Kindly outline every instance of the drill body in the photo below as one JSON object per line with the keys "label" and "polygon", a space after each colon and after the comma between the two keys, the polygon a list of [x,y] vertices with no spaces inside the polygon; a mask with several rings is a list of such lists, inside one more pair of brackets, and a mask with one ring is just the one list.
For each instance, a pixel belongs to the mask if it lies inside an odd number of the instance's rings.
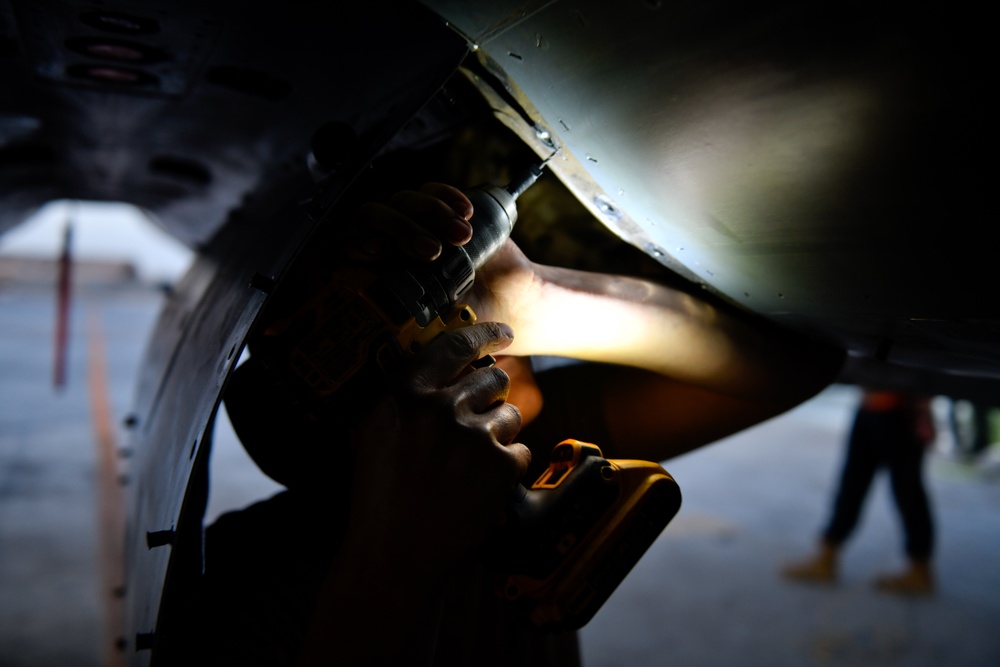
{"label": "drill body", "polygon": [[283,383],[292,400],[306,410],[311,419],[318,420],[328,411],[345,405],[345,396],[352,405],[366,400],[381,380],[381,374],[417,352],[446,330],[475,323],[476,315],[462,300],[474,283],[476,270],[486,263],[506,242],[517,219],[516,198],[541,175],[540,167],[534,166],[507,188],[489,185],[475,188],[466,193],[474,205],[473,238],[464,246],[443,245],[440,256],[433,262],[393,263],[374,268],[344,265],[336,268],[326,286],[289,317],[278,320],[264,331],[258,347],[265,364],[272,368],[274,377],[285,377],[284,366],[292,371]]}

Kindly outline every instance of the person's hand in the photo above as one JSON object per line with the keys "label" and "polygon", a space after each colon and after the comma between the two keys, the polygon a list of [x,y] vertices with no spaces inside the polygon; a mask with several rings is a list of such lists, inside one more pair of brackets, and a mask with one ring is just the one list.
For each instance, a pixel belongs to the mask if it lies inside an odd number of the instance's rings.
{"label": "person's hand", "polygon": [[480,319],[487,321],[498,321],[510,324],[514,330],[519,332],[519,340],[508,353],[518,355],[524,343],[531,342],[523,339],[531,336],[533,315],[540,296],[542,282],[536,265],[529,260],[512,240],[508,240],[491,260],[477,271],[473,288],[465,297]]}
{"label": "person's hand", "polygon": [[519,409],[505,402],[509,389],[509,377],[499,368],[470,369],[469,364],[484,355],[507,347],[514,335],[508,326],[483,322],[440,336],[404,367],[397,388],[388,394],[352,433],[357,459],[348,539],[371,553],[405,560],[405,567],[427,577],[442,575],[478,549],[502,519],[505,501],[531,461],[526,446],[513,442],[522,424]]}
{"label": "person's hand", "polygon": [[[476,222],[472,204],[460,190],[445,184],[429,182],[416,191],[411,190],[396,192],[387,204],[367,203],[358,209],[354,257],[366,260],[378,259],[396,254],[419,261],[431,262],[438,258],[443,242],[461,247],[471,239]],[[478,271],[473,288],[465,297],[481,321],[506,322],[516,331],[530,332],[530,315],[539,295],[541,284],[536,268],[512,241],[508,240],[496,255]]]}
{"label": "person's hand", "polygon": [[544,398],[536,380],[530,357],[504,355],[496,355],[496,366],[506,372],[510,380],[510,391],[507,400],[518,407],[522,416],[522,428],[528,426],[540,413],[544,403]]}
{"label": "person's hand", "polygon": [[347,532],[323,583],[298,660],[298,665],[431,665],[440,612],[451,577],[480,550],[493,530],[505,519],[504,506],[530,463],[530,452],[524,445],[513,442],[522,424],[519,410],[506,402],[510,378],[497,367],[471,368],[471,362],[509,346],[513,333],[507,325],[481,322],[441,335],[401,369],[396,384],[349,434],[354,451],[354,467],[343,477],[330,470],[331,484],[352,483]]}
{"label": "person's hand", "polygon": [[442,244],[463,245],[471,239],[473,233],[469,220],[473,213],[472,203],[459,189],[439,183],[427,183],[418,190],[406,190],[395,193],[387,203],[370,202],[362,205],[357,211],[355,247],[359,256],[370,258],[382,257],[394,253],[421,261],[432,261],[440,255]]}

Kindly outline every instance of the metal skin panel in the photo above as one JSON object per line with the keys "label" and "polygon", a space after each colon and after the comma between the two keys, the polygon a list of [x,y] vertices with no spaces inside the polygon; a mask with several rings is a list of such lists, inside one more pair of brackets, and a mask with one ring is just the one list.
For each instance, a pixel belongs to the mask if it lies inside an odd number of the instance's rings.
{"label": "metal skin panel", "polygon": [[[171,605],[184,595],[200,570],[200,540],[204,479],[196,472],[207,464],[213,420],[226,380],[238,360],[246,336],[271,287],[315,223],[295,198],[312,190],[304,170],[286,178],[248,202],[246,210],[231,217],[221,233],[205,248],[183,280],[178,284],[159,321],[147,355],[145,372],[138,394],[130,447],[135,452],[130,488],[127,546],[127,615],[126,648],[134,664],[146,664],[169,644],[171,627],[178,625]],[[326,187],[335,193],[348,184],[342,179]],[[172,664],[161,658],[157,663]]]}
{"label": "metal skin panel", "polygon": [[392,131],[411,73],[407,61],[435,57],[438,44],[459,42],[428,9],[404,0],[377,3],[282,3],[218,0],[213,2],[140,0],[113,3],[65,0],[0,0],[0,233],[23,220],[32,209],[57,198],[126,201],[150,211],[165,230],[194,249],[211,240],[229,212],[240,207],[243,197],[271,181],[281,169],[299,166],[309,151],[312,134],[325,123],[340,122],[359,130],[362,144],[381,145]]}
{"label": "metal skin panel", "polygon": [[[169,540],[150,540],[147,535],[181,531],[179,515],[197,453],[207,449],[206,434],[224,382],[242,347],[242,339],[265,298],[263,293],[251,287],[251,278],[257,265],[274,261],[252,244],[230,235],[229,260],[223,263],[215,254],[202,254],[176,289],[159,320],[146,359],[145,375],[138,391],[134,430],[129,443],[134,452],[134,468],[130,485],[127,594],[130,628],[127,637],[133,650],[137,649],[134,637],[138,634],[152,635],[156,629],[161,592],[173,548]],[[267,228],[258,220],[255,231],[266,234]],[[287,230],[288,239],[294,239],[298,230]]]}
{"label": "metal skin panel", "polygon": [[[298,100],[287,110],[281,104],[258,117],[252,108],[240,118],[242,94],[234,94],[228,101],[203,99],[211,85],[195,77],[188,95],[159,97],[153,100],[105,90],[63,90],[59,81],[49,93],[86,106],[89,114],[111,113],[129,127],[148,104],[158,104],[161,114],[218,113],[221,107],[233,113],[228,122],[216,116],[199,119],[204,146],[195,135],[180,141],[173,131],[185,132],[186,123],[176,117],[154,133],[160,141],[177,141],[174,151],[197,147],[211,157],[213,146],[229,143],[233,153],[218,158],[244,164],[246,181],[233,188],[215,182],[240,207],[227,215],[230,205],[202,200],[182,188],[173,192],[175,204],[197,208],[207,217],[194,225],[170,213],[173,203],[159,207],[187,240],[208,236],[191,271],[174,289],[150,341],[136,398],[129,447],[133,454],[130,474],[126,602],[129,616],[124,649],[132,664],[171,664],[171,633],[179,624],[174,604],[183,597],[200,562],[199,540],[204,478],[200,474],[209,454],[212,422],[225,383],[238,358],[247,334],[266,297],[321,214],[315,203],[332,204],[357,173],[437,91],[468,53],[467,44],[426,11],[418,8],[387,18],[379,12],[362,17],[353,7],[347,17],[367,28],[352,32],[352,45],[341,39],[339,64],[348,59],[350,68],[325,61],[324,87],[314,87],[321,77],[311,72],[315,105]],[[350,159],[324,181],[318,198],[305,199],[317,191],[307,164],[309,136],[329,119],[349,120],[358,142],[346,147]],[[132,152],[125,146],[108,160],[143,164],[128,176],[137,179],[135,191],[92,174],[79,180],[88,197],[111,184],[120,198],[139,203],[156,188],[145,166],[147,144],[139,139]],[[265,35],[264,24],[229,25],[227,39],[259,44]],[[101,162],[102,141],[116,141],[102,133],[95,145],[80,147],[75,157],[89,156]],[[394,48],[377,45],[372,30],[378,26]],[[288,42],[299,25],[290,23],[278,41]],[[54,188],[56,196],[79,196],[79,190]],[[253,123],[269,116],[275,120],[274,130]],[[58,130],[79,131],[79,125],[53,123]],[[260,7],[251,12],[221,12],[225,17],[254,15]],[[131,6],[130,11],[151,10],[152,4]],[[57,169],[44,187],[59,183]],[[32,136],[32,141],[49,140],[50,134]],[[419,53],[400,62],[398,53]],[[71,16],[81,8],[60,8]],[[305,49],[296,57],[309,61]],[[288,120],[296,112],[301,123]],[[296,141],[281,142],[293,133]]]}
{"label": "metal skin panel", "polygon": [[852,351],[859,360],[990,378],[1000,377],[1000,313],[992,294],[985,174],[978,166],[979,145],[991,129],[974,92],[984,79],[988,61],[969,18],[948,12],[901,12],[867,3],[610,2],[568,0],[546,3],[496,3],[491,16],[478,4],[430,0],[428,4],[479,47],[476,55],[496,80],[489,82],[502,115],[541,156],[559,148],[549,166],[593,213],[621,237],[723,299],[775,321],[823,336]]}

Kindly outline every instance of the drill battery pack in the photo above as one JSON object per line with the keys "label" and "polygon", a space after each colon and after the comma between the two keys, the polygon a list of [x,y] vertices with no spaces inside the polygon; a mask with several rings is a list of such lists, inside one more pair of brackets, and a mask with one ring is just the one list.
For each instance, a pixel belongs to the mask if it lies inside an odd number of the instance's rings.
{"label": "drill battery pack", "polygon": [[554,631],[577,629],[587,624],[680,509],[681,497],[679,486],[659,464],[644,461],[605,459],[597,445],[566,439],[553,450],[548,469],[535,481],[530,490],[522,489],[508,509],[508,520],[490,548],[489,561],[497,567],[496,593],[519,607],[535,626]]}

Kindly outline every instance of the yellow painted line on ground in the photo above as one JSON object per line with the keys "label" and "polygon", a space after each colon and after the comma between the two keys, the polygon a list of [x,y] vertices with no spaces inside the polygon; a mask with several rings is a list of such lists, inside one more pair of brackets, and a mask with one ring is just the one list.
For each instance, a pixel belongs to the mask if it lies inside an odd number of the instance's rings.
{"label": "yellow painted line on ground", "polygon": [[124,634],[124,606],[122,593],[124,584],[124,533],[125,529],[124,496],[120,488],[117,461],[118,450],[108,391],[106,348],[100,315],[95,306],[88,313],[88,385],[90,396],[92,425],[94,430],[97,463],[98,531],[103,595],[105,610],[105,664],[111,667],[124,666],[124,653],[117,644]]}

